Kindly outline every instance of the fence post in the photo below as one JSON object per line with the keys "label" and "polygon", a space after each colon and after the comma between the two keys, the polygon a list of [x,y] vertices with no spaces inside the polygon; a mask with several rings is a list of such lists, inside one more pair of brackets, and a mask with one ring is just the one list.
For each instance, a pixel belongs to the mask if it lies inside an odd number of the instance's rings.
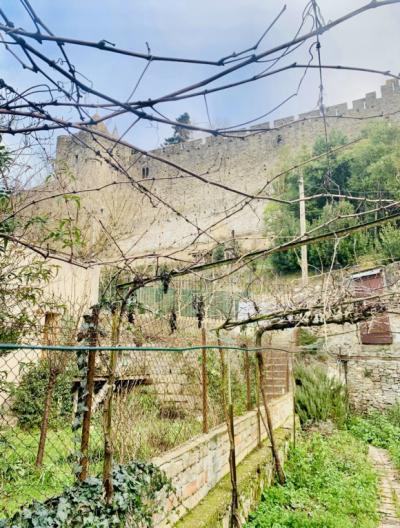
{"label": "fence post", "polygon": [[[235,528],[239,526],[237,515],[238,501],[236,462],[235,440],[234,431],[234,422],[230,377],[230,366],[229,364],[228,381],[227,376],[224,350],[221,347],[221,340],[219,335],[217,332],[217,342],[220,354],[221,370],[222,399],[223,403],[225,420],[226,421],[229,443],[230,447],[229,452],[229,462],[231,486],[232,490],[231,501],[231,508],[229,524],[229,528]],[[228,403],[226,396],[227,380],[228,382]]]}
{"label": "fence post", "polygon": [[[103,480],[103,485],[107,504],[111,503],[114,489],[112,475],[113,454],[112,431],[112,405],[118,358],[118,352],[112,349],[110,357],[108,377],[108,388],[106,398],[104,403],[103,420],[104,442]],[[119,341],[120,326],[121,320],[121,314],[116,312],[112,316],[112,337],[111,341],[113,346],[118,345]]]}
{"label": "fence post", "polygon": [[242,347],[246,349],[244,352],[244,369],[245,373],[246,389],[247,411],[251,411],[252,409],[251,395],[250,374],[250,366],[249,353],[247,349],[247,345],[245,343]]}
{"label": "fence post", "polygon": [[261,438],[261,420],[260,399],[260,378],[258,362],[256,362],[256,395],[257,417],[257,425],[258,443],[258,447],[261,447],[262,443]]}
{"label": "fence post", "polygon": [[112,402],[116,375],[117,359],[117,351],[112,349],[110,358],[108,382],[109,386],[104,404],[104,452],[103,475],[103,485],[105,492],[106,501],[109,505],[112,499],[113,493],[112,467],[113,459],[112,428]]}
{"label": "fence post", "polygon": [[[88,476],[89,458],[89,446],[90,430],[94,388],[95,367],[96,357],[96,351],[92,350],[89,350],[88,357],[86,387],[85,410],[83,415],[81,445],[81,458],[80,462],[81,470],[79,474],[79,480],[82,481],[86,480]],[[93,347],[97,345],[99,314],[99,307],[93,307],[92,310],[90,325],[88,331],[88,342],[89,346]]]}
{"label": "fence post", "polygon": [[[47,351],[43,357],[46,357],[49,365],[49,373],[44,402],[44,406],[40,430],[40,435],[37,454],[35,464],[38,468],[42,465],[43,461],[47,436],[49,419],[53,398],[54,391],[58,376],[62,369],[62,361],[58,356],[62,356],[63,352],[54,353]],[[45,318],[44,337],[44,344],[49,345],[53,345],[57,344],[58,314],[52,313],[47,313]]]}
{"label": "fence post", "polygon": [[275,439],[270,411],[267,400],[265,389],[264,364],[264,360],[261,348],[261,343],[263,331],[262,329],[256,332],[256,346],[257,350],[256,352],[259,369],[260,388],[267,420],[268,432],[271,444],[271,448],[279,483],[283,485],[286,480]]}
{"label": "fence post", "polygon": [[202,337],[202,391],[202,400],[203,422],[203,433],[209,433],[208,410],[208,383],[207,360],[207,351],[205,347],[207,342],[206,341],[206,331],[203,324],[201,331]]}

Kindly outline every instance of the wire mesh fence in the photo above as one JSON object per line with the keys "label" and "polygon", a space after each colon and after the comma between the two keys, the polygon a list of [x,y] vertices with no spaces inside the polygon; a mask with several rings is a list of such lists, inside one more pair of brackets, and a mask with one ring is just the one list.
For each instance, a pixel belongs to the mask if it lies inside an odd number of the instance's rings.
{"label": "wire mesh fence", "polygon": [[[226,424],[229,430],[228,400],[232,402],[232,417],[239,416],[263,404],[260,388],[261,378],[266,398],[274,398],[290,391],[290,356],[283,350],[254,347],[254,334],[245,332],[218,332],[227,317],[237,318],[246,299],[239,284],[233,286],[229,282],[218,286],[204,279],[176,280],[164,285],[137,288],[123,297],[111,288],[108,297],[102,293],[103,302],[88,313],[74,318],[70,312],[54,309],[30,319],[29,330],[19,332],[19,344],[6,344],[9,333],[3,324],[0,341],[0,517],[6,517],[33,500],[41,500],[57,495],[74,482],[105,473],[110,462],[127,464],[135,460],[148,461],[221,424]],[[261,377],[257,355],[262,353],[263,373]]]}
{"label": "wire mesh fence", "polygon": [[[105,416],[107,395],[112,392],[112,447],[114,461],[124,463],[134,460],[149,460],[224,422],[224,385],[229,383],[235,417],[255,408],[258,402],[256,357],[254,350],[204,347],[198,342],[194,348],[185,350],[158,348],[119,347],[115,350],[102,348],[90,351],[84,347],[46,349],[44,345],[2,350],[0,357],[0,442],[2,454],[0,462],[0,513],[6,515],[33,499],[43,499],[59,493],[78,478],[82,469],[82,443],[84,439],[84,422],[87,409],[88,369],[79,368],[79,354],[87,367],[89,353],[95,354],[91,408],[89,424],[87,459],[88,475],[100,474],[103,470],[105,443]],[[264,351],[269,398],[289,391],[288,356],[282,352]],[[115,371],[110,373],[110,360],[113,353],[117,356]]]}

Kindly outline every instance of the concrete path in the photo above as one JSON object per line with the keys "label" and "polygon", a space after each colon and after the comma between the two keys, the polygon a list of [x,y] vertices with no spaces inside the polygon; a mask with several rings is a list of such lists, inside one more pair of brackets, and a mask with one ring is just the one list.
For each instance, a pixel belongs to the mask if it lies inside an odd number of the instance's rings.
{"label": "concrete path", "polygon": [[383,449],[371,446],[369,448],[369,455],[380,478],[380,502],[379,511],[381,515],[381,523],[378,528],[400,528],[400,519],[396,512],[400,515],[400,484],[399,475],[393,465],[387,452]]}

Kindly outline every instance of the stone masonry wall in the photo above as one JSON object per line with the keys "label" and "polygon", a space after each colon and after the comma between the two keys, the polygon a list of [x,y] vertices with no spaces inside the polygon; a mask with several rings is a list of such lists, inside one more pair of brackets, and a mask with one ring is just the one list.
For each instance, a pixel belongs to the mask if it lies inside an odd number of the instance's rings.
{"label": "stone masonry wall", "polygon": [[[213,429],[207,434],[203,434],[155,459],[152,461],[157,465],[167,474],[176,490],[175,497],[166,498],[162,513],[155,520],[155,527],[162,528],[173,525],[184,515],[195,507],[207,494],[229,471],[229,440],[225,424]],[[235,435],[237,464],[257,447],[259,439],[257,411],[251,411],[235,420]],[[274,429],[291,426],[293,419],[293,395],[289,393],[271,401],[270,406]],[[266,430],[261,422],[261,440],[266,439]],[[263,408],[261,413],[265,414]]]}
{"label": "stone masonry wall", "polygon": [[[358,324],[333,325],[305,328],[309,332],[319,339],[308,347],[299,346],[297,329],[270,332],[265,335],[267,341],[264,346],[276,347],[296,352],[296,357],[304,357],[306,361],[320,360],[323,367],[328,369],[329,374],[341,380],[348,388],[352,406],[360,411],[381,410],[400,400],[400,313],[398,302],[400,291],[400,261],[384,266],[373,266],[383,270],[386,285],[384,295],[394,294],[389,305],[389,315],[390,327],[393,341],[390,345],[376,344],[365,344],[361,343],[360,328]],[[310,277],[308,288],[302,287],[300,278],[280,279],[282,292],[286,289],[299,293],[297,298],[293,292],[296,303],[300,303],[302,295],[311,305],[316,304],[315,299],[324,299],[323,286],[324,280],[328,275]],[[340,270],[335,272],[334,280],[337,288],[342,286],[350,287],[350,275],[364,270],[358,266],[352,269]]]}
{"label": "stone masonry wall", "polygon": [[[262,233],[265,200],[259,200],[243,206],[243,197],[203,182],[163,163],[138,154],[135,150],[120,145],[113,150],[113,155],[120,165],[128,170],[129,175],[154,194],[150,200],[128,183],[128,179],[96,155],[96,151],[104,154],[111,145],[105,139],[95,144],[89,133],[81,132],[74,136],[59,136],[57,147],[57,165],[68,175],[64,182],[66,191],[103,186],[115,182],[121,183],[81,196],[87,212],[93,211],[106,225],[118,221],[119,231],[114,229],[114,235],[120,239],[123,250],[135,254],[180,248],[191,241],[197,230],[188,220],[205,230],[220,220],[211,230],[213,240],[206,233],[198,238],[199,248],[214,247],[215,239],[224,240],[231,238],[233,230],[238,243],[248,250],[266,243]],[[158,149],[153,154],[199,174],[211,181],[222,183],[250,194],[255,193],[266,184],[265,192],[273,193],[273,187],[267,183],[277,171],[279,161],[305,145],[310,147],[323,132],[323,123],[318,111],[314,111],[256,126],[265,130],[259,134],[250,129],[245,139],[217,137],[204,138]],[[357,137],[368,122],[382,116],[392,122],[400,122],[400,81],[390,79],[381,89],[381,98],[373,91],[363,98],[354,101],[351,107],[344,103],[328,107],[326,111],[329,131],[340,130],[350,138]],[[238,213],[224,220],[227,208]],[[159,200],[167,202],[174,208],[175,212],[161,204]]]}

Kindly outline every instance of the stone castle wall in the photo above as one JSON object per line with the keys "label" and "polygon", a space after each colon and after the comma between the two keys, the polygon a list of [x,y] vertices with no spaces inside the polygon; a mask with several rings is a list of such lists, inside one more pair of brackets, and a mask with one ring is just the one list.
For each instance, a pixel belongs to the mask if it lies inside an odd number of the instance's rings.
{"label": "stone castle wall", "polygon": [[[203,182],[161,162],[142,155],[124,146],[118,146],[112,150],[114,160],[127,171],[128,176],[141,183],[153,196],[150,200],[128,183],[128,179],[95,154],[97,150],[107,157],[106,151],[112,144],[99,137],[96,143],[88,133],[81,132],[74,136],[62,136],[58,138],[57,161],[73,175],[66,184],[67,189],[76,189],[109,186],[96,192],[87,193],[84,198],[85,207],[106,224],[113,225],[124,251],[136,254],[181,248],[191,243],[196,235],[199,248],[215,246],[217,240],[230,240],[233,231],[236,238],[248,250],[266,243],[262,233],[265,200],[258,200],[246,205],[244,197]],[[251,128],[244,138],[209,137],[158,149],[153,154],[203,176],[213,182],[218,182],[249,194],[255,194],[266,184],[265,193],[273,194],[273,187],[267,183],[274,176],[283,157],[288,157],[303,146],[312,146],[316,138],[323,134],[323,122],[318,110],[278,120]],[[357,137],[368,121],[383,116],[387,121],[400,122],[400,81],[391,79],[381,89],[381,98],[373,91],[349,106],[345,103],[326,108],[328,130],[339,129],[349,138]],[[193,224],[210,233],[201,235]],[[225,213],[239,211],[226,220]],[[160,203],[169,203],[173,210]],[[262,127],[263,132],[255,132]],[[117,181],[119,185],[109,185]]]}

